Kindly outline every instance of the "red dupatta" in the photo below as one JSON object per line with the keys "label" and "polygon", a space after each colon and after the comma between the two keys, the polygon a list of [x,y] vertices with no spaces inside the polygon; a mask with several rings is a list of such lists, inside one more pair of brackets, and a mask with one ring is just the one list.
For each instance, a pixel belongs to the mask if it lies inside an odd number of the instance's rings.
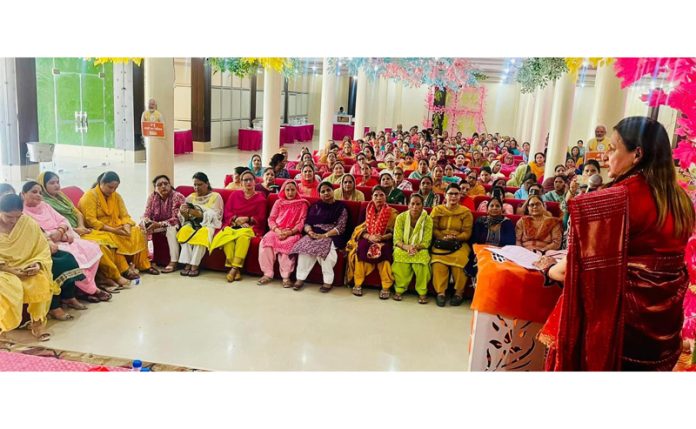
{"label": "red dupatta", "polygon": [[624,331],[624,292],[626,287],[628,264],[627,254],[628,232],[628,193],[625,187],[619,186],[579,196],[568,203],[572,221],[570,226],[566,275],[563,295],[539,336],[547,336],[545,343],[551,344],[546,365],[547,370],[560,371],[615,371],[621,369]]}

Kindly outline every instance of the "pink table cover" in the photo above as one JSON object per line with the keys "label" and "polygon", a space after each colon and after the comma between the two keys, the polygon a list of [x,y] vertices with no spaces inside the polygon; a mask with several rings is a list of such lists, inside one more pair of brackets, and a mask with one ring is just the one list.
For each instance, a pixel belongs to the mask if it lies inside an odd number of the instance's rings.
{"label": "pink table cover", "polygon": [[[100,366],[86,363],[46,357],[42,357],[10,352],[0,351],[0,372],[11,371],[16,372],[20,371],[25,372],[86,372],[91,369]],[[129,369],[117,367],[108,367],[109,371],[118,372],[125,371],[129,371]]]}
{"label": "pink table cover", "polygon": [[305,124],[303,125],[282,125],[289,131],[287,131],[292,137],[293,142],[296,141],[304,142],[311,141],[313,137],[314,131],[314,124]]}
{"label": "pink table cover", "polygon": [[[333,124],[332,137],[333,140],[341,141],[345,136],[349,136],[352,141],[354,134],[354,126],[350,125],[342,124]],[[369,132],[369,127],[365,127],[363,134]]]}
{"label": "pink table cover", "polygon": [[[242,150],[255,151],[261,150],[263,138],[263,131],[254,129],[239,129],[238,138],[238,149]],[[279,143],[281,146],[285,144],[294,143],[292,130],[290,132],[287,127],[281,127],[280,130]]]}
{"label": "pink table cover", "polygon": [[174,155],[180,154],[189,153],[193,152],[193,147],[192,130],[180,130],[174,132]]}

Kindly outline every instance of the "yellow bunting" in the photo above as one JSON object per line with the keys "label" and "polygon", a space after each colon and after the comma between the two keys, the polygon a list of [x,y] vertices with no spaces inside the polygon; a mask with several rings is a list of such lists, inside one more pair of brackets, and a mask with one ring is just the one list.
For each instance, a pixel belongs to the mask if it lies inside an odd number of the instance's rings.
{"label": "yellow bunting", "polygon": [[281,73],[285,70],[292,68],[292,62],[290,58],[272,57],[244,57],[240,59],[244,63],[253,65],[257,64],[267,69],[271,69]]}
{"label": "yellow bunting", "polygon": [[[142,62],[143,58],[133,58],[111,57],[100,57],[94,59],[94,66],[98,66],[109,63],[128,63],[132,61],[134,63],[138,66],[140,66]],[[86,60],[90,60],[92,58],[86,58]]]}
{"label": "yellow bunting", "polygon": [[584,62],[587,61],[588,65],[594,68],[597,68],[602,65],[606,65],[611,64],[614,60],[613,58],[605,57],[597,57],[583,58],[572,57],[564,59],[568,68],[568,73],[572,75],[576,79],[579,71],[583,65]]}

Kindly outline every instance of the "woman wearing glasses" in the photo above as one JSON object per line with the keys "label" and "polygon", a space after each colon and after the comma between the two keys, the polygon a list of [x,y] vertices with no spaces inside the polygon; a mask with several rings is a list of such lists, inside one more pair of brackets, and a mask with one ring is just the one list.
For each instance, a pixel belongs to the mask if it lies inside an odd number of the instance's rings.
{"label": "woman wearing glasses", "polygon": [[[165,234],[169,249],[169,264],[161,271],[164,273],[169,273],[175,270],[179,258],[179,244],[176,237],[178,228],[180,224],[178,216],[180,208],[185,202],[185,197],[180,193],[174,190],[171,185],[170,180],[167,175],[158,175],[153,181],[155,190],[148,198],[142,220],[142,225],[147,234]],[[153,241],[154,257],[155,261],[162,259],[159,255],[165,252],[159,241]]]}
{"label": "woman wearing glasses", "polygon": [[404,191],[413,191],[412,183],[408,180],[404,178],[404,170],[400,167],[395,167],[394,172],[395,181],[397,189]]}
{"label": "woman wearing glasses", "polygon": [[437,206],[432,210],[431,216],[433,220],[433,245],[431,251],[431,257],[433,284],[437,294],[436,302],[438,306],[444,307],[446,300],[446,290],[448,286],[450,276],[454,277],[455,287],[455,293],[449,304],[455,306],[461,305],[467,278],[463,270],[469,260],[470,249],[467,241],[471,238],[473,223],[473,216],[470,210],[460,204],[461,190],[459,184],[450,184],[447,188],[445,194],[445,203]]}
{"label": "woman wearing glasses", "polygon": [[518,222],[516,226],[516,241],[518,246],[521,246],[533,251],[539,251],[556,250],[560,249],[563,234],[561,218],[548,216],[546,211],[544,202],[539,195],[531,195],[525,204],[530,214],[522,217]]}

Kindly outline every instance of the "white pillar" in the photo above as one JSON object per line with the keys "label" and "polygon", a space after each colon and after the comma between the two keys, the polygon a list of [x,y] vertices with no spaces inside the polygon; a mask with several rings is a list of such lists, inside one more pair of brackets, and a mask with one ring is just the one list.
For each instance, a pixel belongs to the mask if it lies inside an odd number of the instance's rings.
{"label": "white pillar", "polygon": [[378,110],[377,119],[376,132],[383,131],[386,126],[386,112],[388,89],[388,81],[384,78],[379,78],[378,85],[378,98],[377,102]]}
{"label": "white pillar", "polygon": [[529,142],[531,138],[531,134],[533,126],[533,118],[535,99],[536,94],[530,94],[525,94],[525,97],[521,119],[522,117],[522,124],[520,128],[520,133],[518,142],[518,146],[520,150],[524,142]]}
{"label": "white pillar", "polygon": [[354,123],[354,134],[353,139],[356,140],[363,138],[364,128],[366,124],[367,104],[367,88],[368,84],[366,74],[364,70],[360,67],[357,77],[356,100]]}
{"label": "white pillar", "polygon": [[512,136],[519,141],[522,137],[522,132],[524,111],[526,100],[529,95],[520,93],[518,100],[516,114],[515,113],[514,133]]}
{"label": "white pillar", "polygon": [[591,119],[589,125],[588,136],[594,137],[594,131],[596,126],[600,124],[607,126],[608,136],[613,126],[617,124],[624,116],[624,109],[626,97],[626,92],[621,89],[621,80],[615,76],[613,64],[598,66],[595,82],[595,95]]}
{"label": "white pillar", "polygon": [[548,151],[547,153],[544,177],[552,177],[554,174],[554,166],[565,163],[572,122],[573,107],[575,90],[575,78],[566,72],[555,84],[555,88],[553,101]]}
{"label": "white pillar", "polygon": [[281,101],[282,81],[280,73],[270,68],[264,68],[263,130],[262,151],[262,165],[269,165],[271,157],[279,151],[280,143],[280,129]]}
{"label": "white pillar", "polygon": [[148,194],[152,192],[152,179],[158,175],[163,174],[167,175],[173,183],[176,183],[174,176],[174,97],[175,75],[174,62],[173,58],[153,58],[144,59],[145,102],[152,98],[157,101],[157,109],[161,114],[164,123],[165,137],[161,138],[145,137],[147,173],[146,186]]}
{"label": "white pillar", "polygon": [[320,125],[319,148],[327,147],[332,136],[333,123],[333,119],[335,112],[335,94],[336,76],[335,72],[329,70],[329,59],[324,57],[323,64],[323,74],[322,79],[321,102]]}
{"label": "white pillar", "polygon": [[554,87],[553,83],[549,83],[544,89],[537,90],[534,111],[534,116],[533,125],[530,142],[530,158],[533,159],[534,153],[543,152],[546,137],[549,130],[552,103],[553,101]]}
{"label": "white pillar", "polygon": [[[401,123],[402,105],[402,101],[403,83],[397,82],[395,86],[394,97],[392,104],[393,104],[393,123],[389,125],[392,126],[395,130],[397,125]],[[408,129],[408,126],[404,126],[404,129]]]}

